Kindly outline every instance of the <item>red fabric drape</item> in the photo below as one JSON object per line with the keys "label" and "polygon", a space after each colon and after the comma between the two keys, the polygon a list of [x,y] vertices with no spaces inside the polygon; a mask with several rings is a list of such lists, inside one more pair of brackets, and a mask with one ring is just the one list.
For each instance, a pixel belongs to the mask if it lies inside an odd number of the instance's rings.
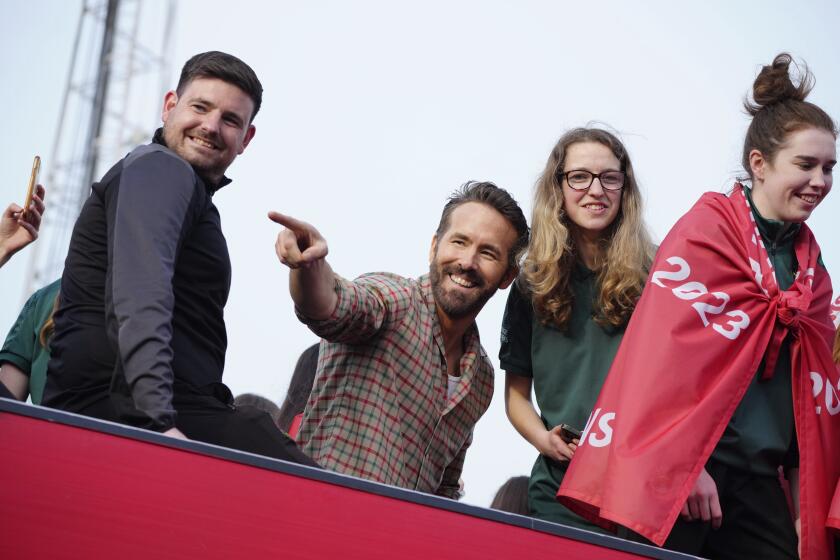
{"label": "red fabric drape", "polygon": [[802,559],[829,558],[833,546],[826,525],[830,502],[840,471],[840,413],[838,370],[830,358],[833,329],[828,315],[832,289],[828,274],[818,262],[819,248],[809,228],[804,223],[794,245],[800,273],[789,290],[781,292],[740,184],[730,196],[708,192],[671,230],[657,253],[649,281],[640,300],[557,497],[579,513],[606,526],[621,524],[661,545],[667,537],[701,469],[712,452],[766,353],[769,360],[763,375],[772,374],[780,343],[788,332],[792,333],[792,391],[800,457],[800,496],[802,531]]}

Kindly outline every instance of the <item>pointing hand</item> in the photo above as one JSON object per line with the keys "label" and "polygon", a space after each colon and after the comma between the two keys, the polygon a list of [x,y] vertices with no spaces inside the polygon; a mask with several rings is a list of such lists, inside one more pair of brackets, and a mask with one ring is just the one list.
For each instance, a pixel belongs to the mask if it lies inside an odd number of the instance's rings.
{"label": "pointing hand", "polygon": [[280,262],[292,269],[307,268],[316,262],[324,259],[328,253],[328,249],[326,241],[312,225],[289,216],[272,211],[268,213],[269,219],[285,227],[278,235],[275,245],[275,249]]}

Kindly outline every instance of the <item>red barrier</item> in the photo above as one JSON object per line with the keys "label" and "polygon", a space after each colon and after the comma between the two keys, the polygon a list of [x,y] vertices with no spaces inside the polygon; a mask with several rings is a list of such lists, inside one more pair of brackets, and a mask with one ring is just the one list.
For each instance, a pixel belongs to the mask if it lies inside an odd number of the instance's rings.
{"label": "red barrier", "polygon": [[[646,557],[679,558],[673,553],[449,501],[194,442],[181,443],[157,434],[0,400],[0,559],[26,558],[220,558],[469,559],[503,558],[626,559]],[[584,535],[592,542],[517,526],[530,523],[553,528],[552,532]]]}

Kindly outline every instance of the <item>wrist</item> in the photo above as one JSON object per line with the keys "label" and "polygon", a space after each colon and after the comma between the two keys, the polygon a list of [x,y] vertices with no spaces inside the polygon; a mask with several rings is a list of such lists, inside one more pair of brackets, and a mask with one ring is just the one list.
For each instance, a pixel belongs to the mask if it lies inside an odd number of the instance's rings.
{"label": "wrist", "polygon": [[321,321],[329,319],[337,306],[338,300],[337,287],[338,279],[324,259],[313,263],[307,267],[292,270],[289,277],[290,285],[290,290],[296,309],[300,315],[307,319],[315,321]]}
{"label": "wrist", "polygon": [[550,447],[549,442],[549,431],[543,429],[542,431],[538,432],[533,442],[534,446],[541,455],[549,455],[548,451]]}

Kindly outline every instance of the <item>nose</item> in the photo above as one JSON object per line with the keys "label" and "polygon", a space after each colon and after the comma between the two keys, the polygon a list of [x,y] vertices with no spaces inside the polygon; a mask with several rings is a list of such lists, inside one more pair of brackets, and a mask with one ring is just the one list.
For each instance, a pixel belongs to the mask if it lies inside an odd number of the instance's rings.
{"label": "nose", "polygon": [[832,177],[831,172],[826,172],[820,165],[814,168],[812,173],[810,182],[811,186],[820,187],[824,187],[831,184]]}
{"label": "nose", "polygon": [[458,262],[459,266],[464,270],[473,270],[477,268],[478,256],[478,251],[471,249],[466,249],[459,255]]}
{"label": "nose", "polygon": [[[601,178],[596,176],[593,180],[589,188],[588,187],[588,192],[590,195],[597,196],[604,195],[605,191],[601,182]],[[597,187],[595,186],[597,182]]]}
{"label": "nose", "polygon": [[202,120],[201,125],[202,130],[212,133],[217,133],[220,129],[221,119],[221,115],[216,113],[215,111],[212,111],[206,114]]}

